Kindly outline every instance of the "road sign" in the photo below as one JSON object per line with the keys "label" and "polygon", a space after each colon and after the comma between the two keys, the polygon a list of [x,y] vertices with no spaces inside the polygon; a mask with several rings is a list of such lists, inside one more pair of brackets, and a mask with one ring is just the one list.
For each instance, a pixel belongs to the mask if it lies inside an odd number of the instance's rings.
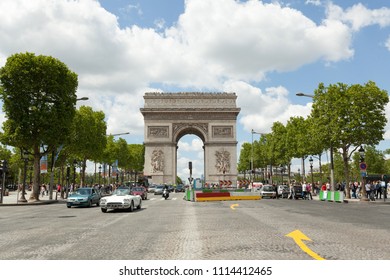
{"label": "road sign", "polygon": [[367,164],[365,162],[361,162],[359,166],[360,167],[360,171],[365,171],[367,168]]}
{"label": "road sign", "polygon": [[363,177],[367,177],[367,172],[365,171],[361,171],[361,176]]}

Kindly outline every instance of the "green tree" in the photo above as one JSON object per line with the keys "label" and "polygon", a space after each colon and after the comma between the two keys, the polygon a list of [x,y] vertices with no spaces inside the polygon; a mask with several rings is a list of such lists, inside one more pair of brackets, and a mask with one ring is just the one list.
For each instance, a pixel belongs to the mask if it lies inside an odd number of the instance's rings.
{"label": "green tree", "polygon": [[81,186],[83,186],[85,181],[85,172],[87,160],[98,161],[102,154],[107,143],[105,115],[102,111],[94,111],[90,106],[81,106],[76,112],[72,125],[71,141],[69,145],[71,153],[78,159],[81,159]]}
{"label": "green tree", "polygon": [[302,117],[291,117],[288,121],[286,127],[287,132],[286,133],[286,137],[288,145],[288,156],[291,158],[300,158],[302,161],[302,174],[305,174],[304,161],[309,154],[311,154],[310,143],[311,141],[309,133],[310,129],[310,122]]}
{"label": "green tree", "polygon": [[244,173],[248,170],[252,169],[251,168],[250,163],[251,165],[251,155],[252,147],[251,143],[243,143],[243,144],[241,147],[241,148],[238,165],[238,171]]}
{"label": "green tree", "polygon": [[311,115],[313,120],[313,125],[317,128],[315,132],[320,138],[326,144],[342,155],[344,166],[344,178],[347,183],[347,198],[350,198],[349,181],[349,161],[352,155],[362,144],[371,145],[376,145],[383,139],[384,129],[387,122],[384,109],[389,100],[388,93],[384,90],[379,89],[374,82],[370,81],[363,85],[358,84],[352,85],[347,85],[342,83],[332,84],[326,87],[321,83],[315,91]]}
{"label": "green tree", "polygon": [[[71,130],[72,121],[75,113],[76,91],[78,84],[78,79],[76,74],[68,69],[64,63],[52,57],[40,55],[36,56],[32,53],[21,53],[10,56],[7,60],[5,66],[0,69],[1,94],[6,120],[3,124],[3,132],[0,136],[3,143],[29,151],[34,156],[34,168],[33,191],[29,200],[39,200],[40,158],[65,142]],[[42,146],[46,149],[41,151]]]}

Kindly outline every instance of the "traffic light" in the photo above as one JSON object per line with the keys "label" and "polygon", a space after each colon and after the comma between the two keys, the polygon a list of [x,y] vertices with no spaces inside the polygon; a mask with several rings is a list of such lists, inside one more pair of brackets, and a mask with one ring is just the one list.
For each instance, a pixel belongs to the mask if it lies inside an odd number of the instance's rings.
{"label": "traffic light", "polygon": [[192,162],[190,160],[189,165],[189,169],[192,170]]}

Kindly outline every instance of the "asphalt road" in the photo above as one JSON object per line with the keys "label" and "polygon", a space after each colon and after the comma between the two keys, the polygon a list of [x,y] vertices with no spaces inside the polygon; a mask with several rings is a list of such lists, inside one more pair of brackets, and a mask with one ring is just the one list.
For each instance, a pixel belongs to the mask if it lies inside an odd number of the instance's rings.
{"label": "asphalt road", "polygon": [[[327,260],[390,260],[390,204],[350,203],[340,203],[317,201],[288,200],[284,199],[274,200],[208,202],[190,202],[182,200],[183,194],[171,194],[170,200],[162,200],[161,196],[149,195],[149,199],[143,202],[143,209],[132,212],[112,212],[102,213],[99,207],[69,209],[62,203],[34,206],[0,207],[0,260],[161,260],[226,260],[312,260],[311,252]],[[297,241],[286,235],[298,230],[311,240]]]}

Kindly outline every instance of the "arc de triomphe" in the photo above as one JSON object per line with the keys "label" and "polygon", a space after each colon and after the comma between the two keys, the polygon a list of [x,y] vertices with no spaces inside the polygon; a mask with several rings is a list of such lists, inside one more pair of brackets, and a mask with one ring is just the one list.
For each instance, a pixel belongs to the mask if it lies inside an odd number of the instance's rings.
{"label": "arc de triomphe", "polygon": [[241,108],[236,108],[236,93],[207,93],[199,92],[165,93],[150,92],[144,94],[144,108],[140,109],[144,117],[144,133],[145,157],[144,172],[145,176],[149,176],[154,184],[175,184],[177,172],[177,144],[181,137],[190,134],[196,135],[203,141],[204,157],[204,177],[206,183],[217,183],[221,180],[230,180],[235,186],[237,178],[237,156],[236,121]]}

